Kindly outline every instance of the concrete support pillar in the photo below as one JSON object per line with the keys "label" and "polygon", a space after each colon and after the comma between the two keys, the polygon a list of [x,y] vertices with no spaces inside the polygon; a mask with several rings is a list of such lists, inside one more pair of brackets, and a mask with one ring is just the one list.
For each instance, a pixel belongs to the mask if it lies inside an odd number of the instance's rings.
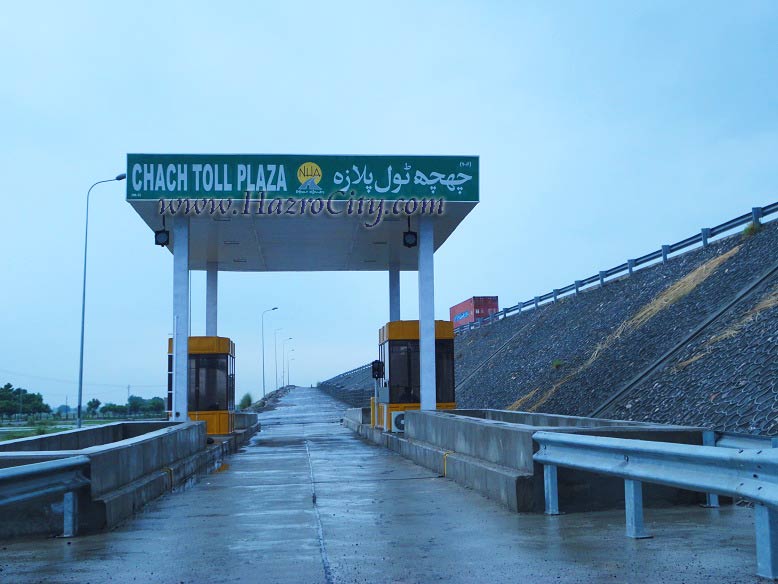
{"label": "concrete support pillar", "polygon": [[217,306],[218,294],[218,264],[215,262],[208,262],[206,268],[206,336],[217,336],[217,326],[218,310]]}
{"label": "concrete support pillar", "polygon": [[434,226],[432,218],[422,215],[419,219],[418,255],[419,332],[420,346],[420,397],[422,410],[436,410],[436,378],[434,300]]}
{"label": "concrete support pillar", "polygon": [[400,272],[398,268],[394,267],[390,267],[389,272],[389,321],[397,321],[401,319],[400,312]]}
{"label": "concrete support pillar", "polygon": [[172,229],[174,262],[173,271],[173,303],[174,323],[173,346],[173,404],[172,421],[188,421],[188,354],[189,322],[189,218],[185,216],[174,216]]}

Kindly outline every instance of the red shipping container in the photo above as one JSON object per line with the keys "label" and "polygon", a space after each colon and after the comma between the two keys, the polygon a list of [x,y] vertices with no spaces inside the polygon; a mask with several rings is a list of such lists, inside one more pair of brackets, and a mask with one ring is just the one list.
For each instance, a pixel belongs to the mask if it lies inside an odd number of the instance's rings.
{"label": "red shipping container", "polygon": [[450,308],[450,319],[453,323],[455,327],[465,325],[486,317],[499,311],[498,296],[479,296],[470,298]]}

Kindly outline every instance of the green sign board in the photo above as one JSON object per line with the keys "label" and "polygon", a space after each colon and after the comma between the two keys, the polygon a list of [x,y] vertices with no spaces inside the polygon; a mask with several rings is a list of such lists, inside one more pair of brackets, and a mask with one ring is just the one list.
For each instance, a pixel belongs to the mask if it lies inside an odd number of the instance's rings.
{"label": "green sign board", "polygon": [[127,197],[128,201],[191,198],[225,199],[266,198],[329,198],[340,199],[359,198],[394,201],[409,198],[443,200],[447,202],[478,202],[478,156],[358,156],[336,155],[228,155],[127,154]]}

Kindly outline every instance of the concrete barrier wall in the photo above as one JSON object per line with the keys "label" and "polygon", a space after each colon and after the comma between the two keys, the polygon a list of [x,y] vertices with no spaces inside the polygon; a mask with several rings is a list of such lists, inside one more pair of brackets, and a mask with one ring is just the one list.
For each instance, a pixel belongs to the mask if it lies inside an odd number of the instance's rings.
{"label": "concrete barrier wall", "polygon": [[130,422],[125,421],[59,432],[50,434],[0,442],[0,452],[37,451],[35,452],[48,451],[79,450],[86,448],[112,443],[171,426],[174,422],[160,421],[146,421]]}
{"label": "concrete barrier wall", "polygon": [[506,467],[531,473],[533,468],[533,445],[531,436],[534,430],[526,426],[491,420],[480,419],[441,412],[407,411],[405,437],[410,439],[429,443],[443,449],[463,454]]}
{"label": "concrete barrier wall", "polygon": [[234,415],[234,426],[235,430],[245,430],[254,426],[258,423],[258,414],[250,412],[236,412]]}
{"label": "concrete barrier wall", "polygon": [[[90,486],[79,493],[79,514],[80,530],[91,531],[111,527],[126,519],[146,503],[190,479],[193,475],[209,471],[217,466],[226,454],[233,452],[255,432],[256,426],[208,446],[205,422],[169,423],[125,422],[105,428],[91,428],[82,430],[88,437],[81,439],[69,432],[63,437],[50,434],[47,446],[51,448],[57,444],[81,444],[85,442],[98,442],[112,436],[131,436],[108,444],[101,444],[78,450],[0,452],[0,467],[17,465],[80,454],[88,456],[90,460],[89,470]],[[39,534],[57,535],[62,529],[62,498],[50,498],[0,508],[0,538]],[[25,449],[31,446],[25,441],[20,447]]]}
{"label": "concrete barrier wall", "polygon": [[350,408],[345,411],[344,417],[354,421],[361,424],[365,423],[366,424],[370,424],[370,408]]}
{"label": "concrete barrier wall", "polygon": [[168,467],[175,462],[189,457],[205,449],[206,443],[206,428],[204,422],[185,422],[107,445],[93,447],[82,450],[82,454],[90,457],[91,493],[93,498],[97,498],[124,485],[128,484],[154,471]]}
{"label": "concrete barrier wall", "polygon": [[657,425],[644,422],[639,422],[582,417],[552,414],[490,409],[478,410],[462,410],[458,409],[451,412],[459,415],[532,426],[537,429],[541,427],[577,427],[604,427],[617,426],[621,427],[632,426],[654,427]]}
{"label": "concrete barrier wall", "polygon": [[[608,421],[600,427],[598,419],[528,414],[507,411],[505,418],[552,425],[540,426],[487,419],[490,415],[501,418],[499,411],[469,412],[476,415],[456,415],[460,412],[410,411],[406,413],[406,430],[404,434],[385,433],[359,420],[361,410],[350,410],[343,419],[343,424],[374,442],[393,450],[415,462],[503,504],[515,511],[542,512],[544,504],[542,467],[531,458],[537,449],[531,435],[540,429],[636,439],[695,444],[701,444],[701,429],[684,427],[644,424],[608,425]],[[568,511],[605,509],[623,506],[623,481],[570,469],[559,469],[559,503]],[[656,485],[645,485],[644,494],[647,505],[661,505],[696,502],[699,495]]]}

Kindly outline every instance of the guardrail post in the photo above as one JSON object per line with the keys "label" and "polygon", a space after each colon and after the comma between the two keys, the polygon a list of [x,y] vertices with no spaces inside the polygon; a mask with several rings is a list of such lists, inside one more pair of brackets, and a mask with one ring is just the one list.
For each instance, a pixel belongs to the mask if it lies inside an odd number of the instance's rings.
{"label": "guardrail post", "polygon": [[755,504],[754,509],[756,540],[757,564],[757,574],[762,577],[772,579],[778,578],[778,511],[760,504]]}
{"label": "guardrail post", "polygon": [[[716,446],[716,442],[715,433],[712,431],[702,431],[702,441],[704,446]],[[719,498],[718,494],[712,493],[706,493],[706,503],[703,507],[710,508],[717,508],[720,506],[719,502]]]}
{"label": "guardrail post", "polygon": [[558,299],[558,289],[554,289],[553,292],[553,301],[556,303]]}
{"label": "guardrail post", "polygon": [[78,528],[78,504],[77,493],[71,491],[65,493],[63,499],[63,514],[64,518],[63,523],[63,537],[73,537],[77,534]]}
{"label": "guardrail post", "polygon": [[605,283],[605,273],[604,271],[600,271],[599,274],[599,278],[600,286],[603,287],[604,287]]}
{"label": "guardrail post", "polygon": [[628,273],[630,276],[634,273],[633,272],[635,265],[635,260],[633,259],[628,259],[627,262],[628,269]]}
{"label": "guardrail post", "polygon": [[627,537],[638,539],[650,538],[651,536],[644,531],[643,514],[642,482],[629,479],[625,479],[624,483],[625,489],[626,533]]}
{"label": "guardrail post", "polygon": [[709,228],[702,228],[701,230],[702,244],[703,248],[707,248],[709,244],[709,242],[708,241],[711,235],[711,229]]}
{"label": "guardrail post", "polygon": [[539,304],[539,298],[540,297],[536,296],[534,298],[534,307],[537,308],[538,308]]}
{"label": "guardrail post", "polygon": [[578,295],[580,291],[581,283],[581,281],[579,280],[575,280],[574,284],[575,286],[575,294]]}
{"label": "guardrail post", "polygon": [[557,467],[554,465],[544,465],[544,486],[545,508],[545,515],[559,515],[557,472]]}
{"label": "guardrail post", "polygon": [[752,219],[754,224],[757,225],[761,224],[762,212],[762,208],[760,207],[755,207],[753,208],[752,209]]}
{"label": "guardrail post", "polygon": [[668,260],[668,258],[670,247],[669,245],[662,245],[662,263],[666,263]]}

